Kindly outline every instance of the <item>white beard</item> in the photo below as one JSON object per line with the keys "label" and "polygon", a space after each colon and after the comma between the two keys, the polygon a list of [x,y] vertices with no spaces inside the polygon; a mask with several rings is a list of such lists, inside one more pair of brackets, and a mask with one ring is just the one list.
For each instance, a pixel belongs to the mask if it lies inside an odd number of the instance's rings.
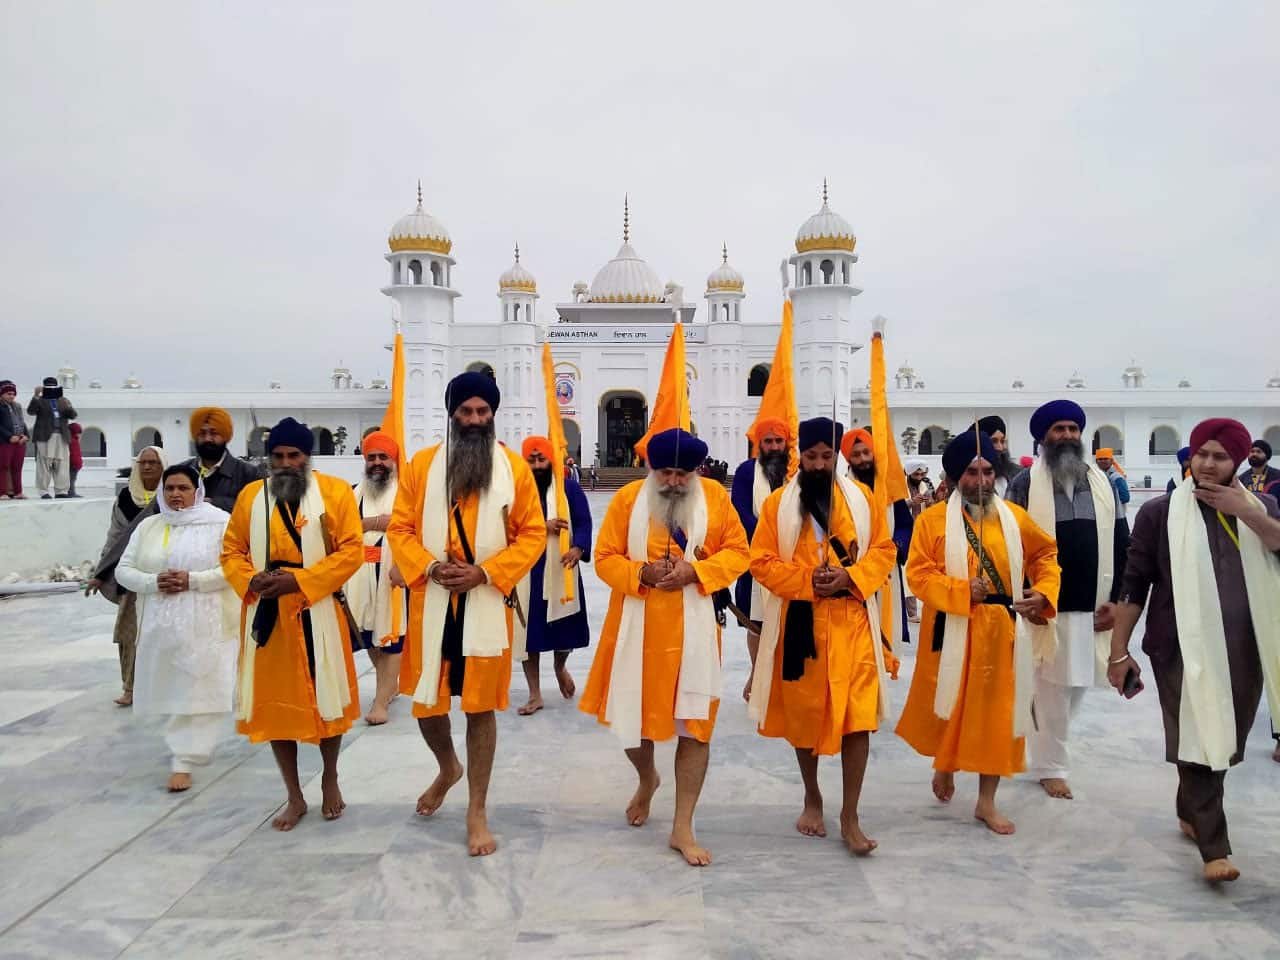
{"label": "white beard", "polygon": [[[686,493],[684,497],[672,501],[660,496],[660,485],[652,472],[645,480],[644,493],[648,500],[652,521],[661,524],[669,523],[672,530],[679,529],[690,530],[690,495]],[[700,482],[698,476],[691,476],[690,483]]]}

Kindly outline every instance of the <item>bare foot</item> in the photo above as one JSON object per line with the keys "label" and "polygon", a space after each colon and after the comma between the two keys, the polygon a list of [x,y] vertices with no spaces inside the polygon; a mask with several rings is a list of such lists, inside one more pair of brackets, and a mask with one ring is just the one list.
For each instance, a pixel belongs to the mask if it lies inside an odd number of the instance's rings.
{"label": "bare foot", "polygon": [[330,780],[322,777],[322,814],[326,820],[335,820],[342,816],[346,806],[339,787],[336,775]]}
{"label": "bare foot", "polygon": [[561,668],[556,671],[556,675],[560,691],[562,695],[565,699],[571,699],[574,695],[576,691],[576,686],[574,680],[567,670],[567,668]]}
{"label": "bare foot", "polygon": [[443,802],[448,791],[462,778],[464,771],[462,765],[456,761],[450,769],[442,769],[427,790],[422,793],[417,801],[416,812],[419,816],[430,816],[436,812]]}
{"label": "bare foot", "polygon": [[387,723],[389,718],[388,711],[388,705],[382,704],[375,700],[365,718],[365,722],[369,725],[381,725]]}
{"label": "bare foot", "polygon": [[1198,841],[1197,835],[1195,829],[1189,822],[1179,819],[1179,829],[1183,835],[1194,842]]}
{"label": "bare foot", "polygon": [[468,847],[470,856],[486,856],[494,853],[497,849],[497,843],[488,828],[486,812],[482,810],[477,812],[468,811],[467,818]]}
{"label": "bare foot", "polygon": [[626,817],[629,824],[635,827],[643,826],[649,817],[651,800],[662,782],[656,772],[652,776],[652,780],[641,778],[636,792],[626,808]]}
{"label": "bare foot", "polygon": [[952,799],[955,791],[954,780],[954,772],[935,771],[932,780],[932,789],[935,796],[939,801],[946,803]]}
{"label": "bare foot", "polygon": [[544,704],[541,697],[531,697],[526,704],[517,709],[517,713],[521,716],[529,716],[543,709]]}
{"label": "bare foot", "polygon": [[171,774],[167,786],[168,792],[183,792],[191,788],[192,780],[190,773],[184,773],[176,772]]}
{"label": "bare foot", "polygon": [[115,698],[113,702],[118,705],[124,707],[128,707],[132,705],[133,701],[133,696],[132,691],[124,691],[119,697]]}
{"label": "bare foot", "polygon": [[825,826],[821,801],[812,804],[806,799],[802,812],[795,825],[798,832],[805,836],[816,837],[827,837],[827,832]]}
{"label": "bare foot", "polygon": [[1073,795],[1066,780],[1062,778],[1043,778],[1040,782],[1047,795],[1053,798],[1070,800],[1073,799]]}
{"label": "bare foot", "polygon": [[980,803],[975,809],[975,818],[983,822],[990,830],[999,835],[1011,835],[1015,833],[1015,825],[1012,821],[1000,814],[993,804],[987,807]]}
{"label": "bare foot", "polygon": [[1237,879],[1240,875],[1239,869],[1226,858],[1221,858],[1204,863],[1204,879],[1210,883],[1231,882]]}
{"label": "bare foot", "polygon": [[749,703],[751,694],[751,690],[754,679],[754,668],[748,675],[743,691],[743,700]]}
{"label": "bare foot", "polygon": [[1280,741],[1278,741],[1273,753],[1272,756],[1273,761],[1280,763]]}
{"label": "bare foot", "polygon": [[861,831],[859,822],[856,817],[848,818],[841,814],[841,832],[842,838],[850,853],[859,856],[865,856],[878,847],[878,843],[867,836]]}
{"label": "bare foot", "polygon": [[295,800],[288,800],[283,810],[272,822],[272,827],[277,830],[283,832],[291,831],[309,810],[305,801],[300,797]]}
{"label": "bare foot", "polygon": [[681,854],[690,866],[706,866],[711,864],[712,860],[711,852],[698,844],[690,828],[674,828],[669,838],[669,846]]}

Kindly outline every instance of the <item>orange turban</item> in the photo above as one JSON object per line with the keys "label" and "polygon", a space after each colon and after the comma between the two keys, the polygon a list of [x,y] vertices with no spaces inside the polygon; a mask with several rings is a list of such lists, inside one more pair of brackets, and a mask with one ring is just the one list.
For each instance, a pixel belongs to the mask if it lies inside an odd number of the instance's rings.
{"label": "orange turban", "polygon": [[233,436],[233,425],[231,417],[226,410],[216,407],[200,407],[193,412],[190,419],[190,432],[192,439],[196,438],[200,430],[206,425],[211,426],[229,442]]}
{"label": "orange turban", "polygon": [[1114,452],[1113,448],[1101,447],[1095,452],[1095,460],[1100,459],[1114,459]]}
{"label": "orange turban", "polygon": [[522,458],[527,460],[532,453],[539,452],[550,462],[554,460],[554,452],[550,440],[543,436],[530,436],[523,441],[521,452]]}
{"label": "orange turban", "polygon": [[780,418],[772,417],[767,417],[760,420],[755,426],[755,438],[757,442],[762,441],[766,436],[775,435],[790,443],[793,439],[790,435],[790,431],[786,422]]}
{"label": "orange turban", "polygon": [[399,454],[399,447],[395,440],[390,434],[378,430],[370,433],[363,438],[361,446],[362,453],[381,452],[385,454],[393,461],[398,460]]}
{"label": "orange turban", "polygon": [[854,445],[859,442],[863,443],[870,448],[874,448],[873,440],[871,434],[863,428],[855,428],[845,433],[841,442],[841,452],[846,460],[850,459]]}

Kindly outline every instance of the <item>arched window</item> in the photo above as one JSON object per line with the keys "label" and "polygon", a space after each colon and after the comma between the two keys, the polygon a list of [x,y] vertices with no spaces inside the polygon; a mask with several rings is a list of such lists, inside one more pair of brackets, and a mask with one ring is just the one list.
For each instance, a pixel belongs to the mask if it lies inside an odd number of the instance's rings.
{"label": "arched window", "polygon": [[943,428],[937,425],[926,427],[920,436],[918,452],[922,456],[940,455],[945,447],[948,440],[948,432]]}
{"label": "arched window", "polygon": [[750,369],[748,381],[748,397],[762,397],[769,379],[770,368],[768,364],[758,364]]}
{"label": "arched window", "polygon": [[83,457],[106,458],[106,441],[102,430],[95,427],[89,427],[84,430],[81,439],[81,446]]}
{"label": "arched window", "polygon": [[327,428],[321,427],[313,427],[312,432],[314,440],[314,454],[321,456],[332,456],[335,452],[334,442],[332,433]]}
{"label": "arched window", "polygon": [[834,268],[834,263],[829,259],[824,259],[820,265],[820,269],[823,279],[823,284],[830,284],[833,282]]}
{"label": "arched window", "polygon": [[802,280],[801,285],[806,286],[812,284],[812,265],[810,262],[806,261],[803,265],[801,273],[802,275]]}
{"label": "arched window", "polygon": [[432,261],[430,265],[430,272],[433,286],[442,286],[442,277],[440,265],[437,261]]}
{"label": "arched window", "polygon": [[1271,426],[1266,429],[1263,434],[1263,439],[1275,450],[1280,450],[1280,426]]}
{"label": "arched window", "polygon": [[520,319],[520,314],[521,312],[519,303],[515,303],[513,306],[513,322],[519,323]]}
{"label": "arched window", "polygon": [[163,447],[163,440],[161,432],[156,428],[149,426],[145,426],[135,431],[133,438],[132,454],[135,458],[144,448],[150,446]]}
{"label": "arched window", "polygon": [[466,368],[466,372],[479,372],[487,374],[490,378],[496,380],[496,374],[493,367],[488,363],[481,361],[477,361],[469,364]]}
{"label": "arched window", "polygon": [[730,318],[730,305],[726,302],[723,306],[723,320],[727,322]]}
{"label": "arched window", "polygon": [[1149,456],[1164,456],[1175,457],[1180,444],[1179,434],[1171,426],[1157,426],[1152,432],[1149,441]]}
{"label": "arched window", "polygon": [[398,259],[393,266],[393,284],[397,285],[401,284],[402,278],[402,264]]}
{"label": "arched window", "polygon": [[1107,425],[1097,429],[1093,435],[1091,452],[1096,453],[1099,448],[1111,448],[1117,457],[1123,455],[1123,436],[1119,429],[1113,426]]}
{"label": "arched window", "polygon": [[409,262],[409,269],[412,279],[412,284],[419,285],[422,283],[422,265],[419,260],[415,259]]}

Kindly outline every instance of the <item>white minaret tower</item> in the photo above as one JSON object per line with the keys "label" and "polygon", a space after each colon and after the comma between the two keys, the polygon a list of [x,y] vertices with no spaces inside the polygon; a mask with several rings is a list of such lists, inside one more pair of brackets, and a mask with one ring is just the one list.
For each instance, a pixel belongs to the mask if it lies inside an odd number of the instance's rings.
{"label": "white minaret tower", "polygon": [[740,460],[746,443],[744,433],[747,425],[743,401],[744,385],[746,381],[743,356],[742,308],[745,297],[743,276],[727,262],[727,246],[722,246],[722,263],[708,276],[705,296],[708,308],[707,348],[704,352],[703,376],[711,379],[706,414],[709,420],[701,436],[710,445],[712,457],[734,464]]}
{"label": "white minaret tower", "polygon": [[451,268],[456,262],[450,255],[453,244],[443,223],[424,211],[419,180],[416,208],[394,224],[388,239],[390,252],[384,256],[390,266],[390,283],[381,290],[397,304],[393,316],[404,336],[406,377],[404,433],[408,456],[445,436],[446,420],[443,397],[448,375],[448,351],[455,298],[461,295],[451,287]]}
{"label": "white minaret tower", "polygon": [[502,312],[499,359],[498,384],[501,391],[501,404],[497,419],[497,436],[517,451],[525,437],[546,432],[545,415],[541,401],[543,387],[535,341],[535,307],[538,296],[535,278],[520,262],[520,249],[516,243],[513,264],[500,276],[498,291]]}
{"label": "white minaret tower", "polygon": [[854,337],[852,318],[852,298],[862,292],[853,282],[853,268],[858,259],[855,252],[856,238],[848,222],[828,207],[827,182],[824,178],[821,208],[802,225],[795,240],[796,253],[788,259],[794,269],[792,297],[794,318],[796,396],[800,419],[832,415],[833,396],[837,418],[848,427],[851,422],[851,387],[850,366],[852,354],[861,347],[862,336]]}

